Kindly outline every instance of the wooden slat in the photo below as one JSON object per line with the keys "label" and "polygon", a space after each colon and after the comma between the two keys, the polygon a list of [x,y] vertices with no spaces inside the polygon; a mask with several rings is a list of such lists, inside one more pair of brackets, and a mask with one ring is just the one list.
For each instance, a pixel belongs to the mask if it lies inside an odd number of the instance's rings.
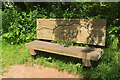
{"label": "wooden slat", "polygon": [[39,39],[56,40],[61,41],[65,41],[79,43],[90,44],[94,45],[105,46],[106,30],[106,20],[104,19],[37,19],[37,38]]}
{"label": "wooden slat", "polygon": [[43,41],[39,41],[35,40],[35,41],[28,43],[25,44],[26,47],[32,49],[44,51],[58,54],[63,55],[75,57],[89,60],[93,60],[97,61],[98,60],[98,56],[101,54],[102,50],[103,49],[98,48],[86,47],[70,46],[65,47],[67,46],[63,45],[62,45],[55,43],[51,43]]}

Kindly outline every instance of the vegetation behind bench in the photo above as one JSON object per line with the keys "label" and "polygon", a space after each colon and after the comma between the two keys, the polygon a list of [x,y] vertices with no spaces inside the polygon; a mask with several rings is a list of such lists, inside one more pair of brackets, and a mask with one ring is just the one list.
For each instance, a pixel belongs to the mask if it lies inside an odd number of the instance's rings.
{"label": "vegetation behind bench", "polygon": [[[2,33],[3,39],[11,44],[14,44],[13,46],[15,46],[15,47],[11,49],[11,45],[7,47],[7,45],[5,44],[3,52],[5,56],[3,56],[4,60],[3,61],[15,63],[18,60],[22,60],[20,59],[16,59],[17,57],[16,58],[17,53],[19,58],[20,58],[20,54],[27,55],[29,55],[28,52],[23,53],[24,49],[23,50],[19,50],[19,54],[15,44],[19,44],[17,46],[22,43],[22,44],[28,42],[32,41],[32,40],[36,39],[36,18],[80,18],[91,19],[89,18],[96,19],[106,19],[107,21],[106,43],[106,47],[103,48],[105,52],[104,56],[102,57],[102,61],[95,67],[94,65],[90,68],[77,69],[77,74],[84,74],[84,77],[92,78],[89,80],[93,80],[93,78],[100,79],[98,78],[102,78],[104,80],[114,78],[119,75],[119,72],[117,73],[118,68],[120,68],[116,65],[120,64],[118,62],[118,56],[117,56],[120,51],[117,50],[115,50],[120,48],[120,35],[119,37],[120,31],[120,18],[118,17],[120,13],[119,8],[120,10],[120,2],[105,2],[101,3],[107,5],[105,6],[100,6],[100,3],[98,2],[90,3],[92,2],[87,2],[81,3],[83,2],[77,3],[64,3],[66,2],[60,3],[35,3],[27,2],[29,3],[23,2],[17,2],[11,5],[14,7],[4,7],[9,3],[5,3],[5,5],[2,5],[2,29]],[[39,61],[38,66],[40,62],[41,59],[41,62],[45,59],[51,56],[52,56],[52,61],[55,60],[54,62],[50,62],[51,63],[47,66],[52,65],[56,62],[55,64],[62,70],[71,70],[72,72],[75,71],[74,67],[76,67],[77,62],[79,65],[78,61],[74,62],[74,58],[69,58],[73,60],[70,61],[68,56],[68,62],[67,60],[65,64],[64,61],[66,60],[66,56],[65,59],[61,60],[61,58],[59,58],[58,59],[59,55],[56,55],[57,57],[58,60],[54,59],[55,57],[51,55],[54,55],[55,54],[48,54],[50,55],[46,55],[43,57],[37,56],[37,60]],[[21,56],[21,57],[25,62],[27,61],[29,61],[24,58],[26,56]],[[8,55],[8,53],[11,53],[12,55],[12,51],[14,56]],[[61,40],[61,42],[57,41],[56,43],[63,43]],[[77,44],[80,46],[85,45],[83,44]],[[43,56],[45,53],[42,54],[42,51],[40,55]],[[47,63],[43,62],[43,65],[47,65],[46,64]],[[16,51],[16,54],[14,54],[14,50],[17,50]],[[73,43],[71,44],[75,45],[78,43]],[[6,50],[7,48],[11,50]],[[14,59],[14,61],[13,61],[10,59]],[[64,57],[65,56],[60,56],[60,57]],[[55,67],[56,69],[56,66],[52,66]],[[50,61],[45,61],[47,62],[48,62]],[[61,64],[58,63],[61,62]],[[6,51],[6,56],[5,54]],[[71,65],[72,62],[72,67]],[[9,14],[9,18],[8,16]]]}

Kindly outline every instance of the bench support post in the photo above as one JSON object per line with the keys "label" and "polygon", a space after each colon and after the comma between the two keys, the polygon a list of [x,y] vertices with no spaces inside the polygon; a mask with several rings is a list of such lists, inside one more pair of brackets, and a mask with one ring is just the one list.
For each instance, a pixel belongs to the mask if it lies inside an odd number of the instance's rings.
{"label": "bench support post", "polygon": [[30,54],[32,55],[36,55],[36,53],[34,49],[29,49]]}
{"label": "bench support post", "polygon": [[91,64],[90,60],[86,59],[82,59],[82,62],[84,66],[89,67],[91,66]]}

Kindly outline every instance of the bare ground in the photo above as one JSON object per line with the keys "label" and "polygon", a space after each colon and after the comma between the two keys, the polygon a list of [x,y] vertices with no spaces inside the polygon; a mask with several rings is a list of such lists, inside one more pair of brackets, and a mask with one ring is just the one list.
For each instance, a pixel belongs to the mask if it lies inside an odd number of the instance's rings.
{"label": "bare ground", "polygon": [[[54,68],[44,67],[39,68],[38,66],[34,67],[28,67],[24,65],[13,65],[15,66],[11,66],[8,72],[3,74],[2,78],[80,78],[80,77],[76,75],[69,74],[66,72],[65,71],[61,72],[60,72]],[[82,79],[82,76],[81,78]]]}

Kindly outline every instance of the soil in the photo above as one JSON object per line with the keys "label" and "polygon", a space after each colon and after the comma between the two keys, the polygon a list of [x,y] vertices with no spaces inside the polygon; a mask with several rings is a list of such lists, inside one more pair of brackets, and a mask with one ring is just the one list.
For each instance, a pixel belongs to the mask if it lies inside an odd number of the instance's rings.
{"label": "soil", "polygon": [[13,65],[15,66],[11,66],[8,71],[8,72],[3,74],[2,78],[83,78],[76,75],[70,74],[66,73],[68,72],[62,71],[64,72],[59,71],[54,68],[44,67],[39,68],[38,66],[34,67],[28,67],[24,65]]}

